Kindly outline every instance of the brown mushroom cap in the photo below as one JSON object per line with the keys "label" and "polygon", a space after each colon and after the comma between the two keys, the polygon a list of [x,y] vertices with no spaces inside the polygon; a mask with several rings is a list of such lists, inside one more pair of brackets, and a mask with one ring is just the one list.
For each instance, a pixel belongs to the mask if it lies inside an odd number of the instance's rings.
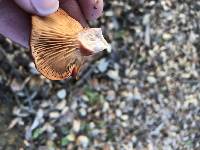
{"label": "brown mushroom cap", "polygon": [[71,17],[64,11],[60,8],[57,12],[46,17],[32,16],[32,29],[30,41],[30,45],[35,64],[38,71],[47,78],[53,80],[61,80],[70,77],[73,73],[73,75],[79,72],[80,68],[83,65],[86,55],[96,53],[106,48],[107,44],[105,40],[102,35],[101,29],[97,28],[93,28],[83,29],[80,23]]}

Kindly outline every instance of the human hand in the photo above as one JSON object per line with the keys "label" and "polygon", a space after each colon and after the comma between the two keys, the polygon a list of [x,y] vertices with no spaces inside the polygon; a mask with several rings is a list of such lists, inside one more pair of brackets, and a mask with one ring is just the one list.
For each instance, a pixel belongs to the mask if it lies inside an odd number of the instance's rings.
{"label": "human hand", "polygon": [[25,47],[29,47],[29,38],[31,31],[31,14],[33,14],[41,16],[45,16],[55,12],[58,8],[59,7],[66,11],[73,17],[80,22],[83,26],[87,26],[87,24],[86,20],[92,20],[96,19],[102,14],[103,8],[103,0],[48,0],[0,0],[0,33]]}

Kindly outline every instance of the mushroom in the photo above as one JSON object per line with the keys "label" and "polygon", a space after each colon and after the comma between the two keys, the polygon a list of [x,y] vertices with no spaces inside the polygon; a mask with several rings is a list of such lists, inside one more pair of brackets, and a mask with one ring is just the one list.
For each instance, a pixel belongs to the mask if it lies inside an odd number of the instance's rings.
{"label": "mushroom", "polygon": [[83,28],[80,23],[71,17],[64,11],[62,9],[58,9],[55,13],[45,17],[36,16],[32,16],[32,29],[31,33],[30,44],[31,50],[35,65],[38,71],[44,76],[49,79],[54,80],[62,80],[67,78],[71,76],[76,76],[88,55],[92,55],[101,51],[107,48],[108,44],[104,38],[102,34],[101,28]]}

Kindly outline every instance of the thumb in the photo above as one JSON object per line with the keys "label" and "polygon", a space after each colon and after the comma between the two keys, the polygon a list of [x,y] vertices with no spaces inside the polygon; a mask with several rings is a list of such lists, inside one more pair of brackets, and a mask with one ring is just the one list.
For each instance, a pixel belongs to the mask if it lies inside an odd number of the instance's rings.
{"label": "thumb", "polygon": [[15,0],[15,1],[21,8],[30,13],[35,14],[41,16],[45,16],[55,12],[59,7],[59,1],[57,0]]}

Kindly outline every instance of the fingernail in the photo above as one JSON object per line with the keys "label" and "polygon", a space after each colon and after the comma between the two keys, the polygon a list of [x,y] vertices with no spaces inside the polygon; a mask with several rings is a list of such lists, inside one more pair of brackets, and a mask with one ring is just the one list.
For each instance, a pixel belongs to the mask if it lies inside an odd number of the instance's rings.
{"label": "fingernail", "polygon": [[45,16],[55,12],[59,7],[59,1],[57,0],[31,0],[31,2],[34,8],[38,13],[38,15]]}

